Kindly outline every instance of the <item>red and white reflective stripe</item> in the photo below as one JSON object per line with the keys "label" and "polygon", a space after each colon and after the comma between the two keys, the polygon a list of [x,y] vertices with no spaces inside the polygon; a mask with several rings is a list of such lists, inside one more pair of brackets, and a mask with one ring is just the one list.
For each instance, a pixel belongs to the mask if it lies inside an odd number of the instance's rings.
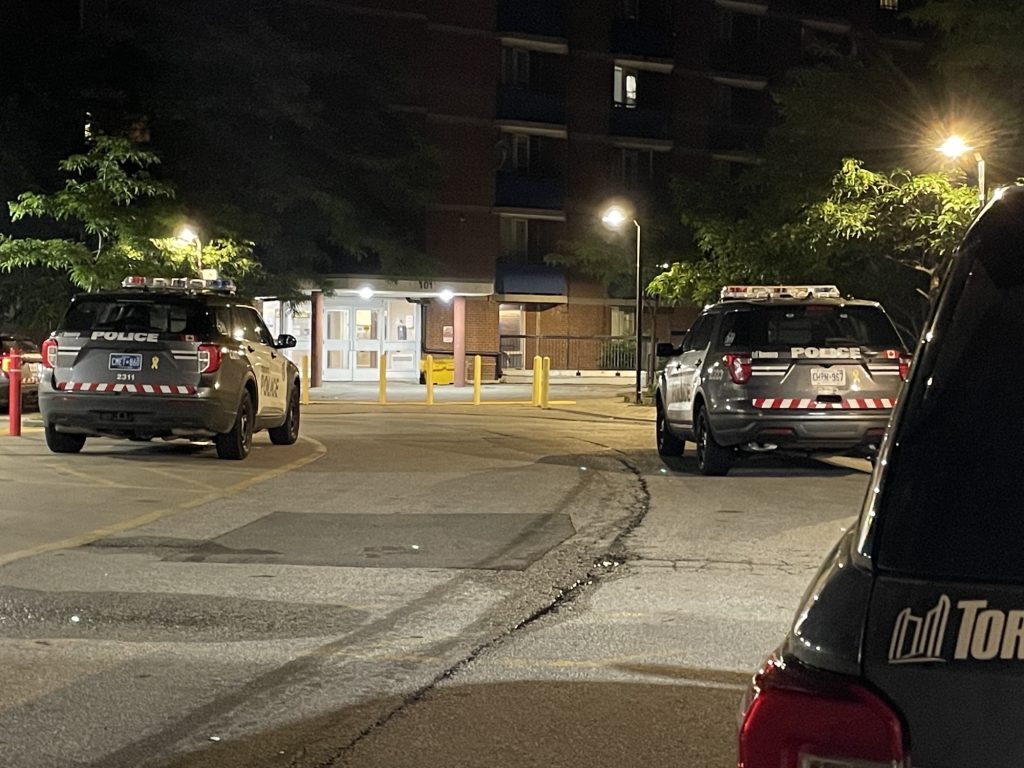
{"label": "red and white reflective stripe", "polygon": [[819,402],[813,399],[756,398],[751,401],[756,409],[801,409],[805,410],[816,409],[846,409],[850,410],[863,409],[885,409],[894,407],[895,400],[891,398],[845,399],[838,402]]}
{"label": "red and white reflective stripe", "polygon": [[57,389],[68,391],[101,392],[121,392],[155,394],[196,394],[197,388],[190,385],[162,385],[115,383],[65,382],[57,382]]}

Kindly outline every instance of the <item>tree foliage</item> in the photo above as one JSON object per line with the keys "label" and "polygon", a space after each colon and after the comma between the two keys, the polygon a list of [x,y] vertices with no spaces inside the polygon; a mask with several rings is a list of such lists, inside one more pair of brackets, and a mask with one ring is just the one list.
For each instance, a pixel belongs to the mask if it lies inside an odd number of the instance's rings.
{"label": "tree foliage", "polygon": [[[153,178],[149,169],[159,163],[157,155],[123,138],[101,136],[86,153],[71,155],[59,164],[66,177],[63,188],[51,193],[24,192],[8,205],[13,223],[26,218],[49,219],[65,236],[47,238],[0,236],[0,271],[9,273],[27,268],[40,268],[65,275],[73,285],[89,291],[116,286],[127,274],[196,274],[197,264],[196,246],[173,238],[173,223],[181,220],[181,211],[169,203],[174,199],[174,189],[169,183]],[[251,258],[251,244],[219,240],[202,249],[203,266],[218,269],[227,277],[243,278],[258,271],[258,264]]]}

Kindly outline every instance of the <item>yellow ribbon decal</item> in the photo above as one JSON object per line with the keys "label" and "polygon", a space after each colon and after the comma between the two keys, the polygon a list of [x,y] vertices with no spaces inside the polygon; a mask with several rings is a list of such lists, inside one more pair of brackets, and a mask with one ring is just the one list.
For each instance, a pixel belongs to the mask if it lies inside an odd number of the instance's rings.
{"label": "yellow ribbon decal", "polygon": [[151,359],[151,370],[158,370],[159,361],[159,357],[154,355]]}
{"label": "yellow ribbon decal", "polygon": [[853,382],[854,386],[859,386],[861,382],[861,370],[854,368],[852,374]]}

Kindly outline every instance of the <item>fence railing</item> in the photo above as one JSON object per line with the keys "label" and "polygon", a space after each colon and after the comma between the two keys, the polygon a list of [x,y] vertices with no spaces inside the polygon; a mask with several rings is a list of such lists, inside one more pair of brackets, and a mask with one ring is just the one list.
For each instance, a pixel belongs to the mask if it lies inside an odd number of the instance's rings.
{"label": "fence railing", "polygon": [[[501,366],[503,371],[532,370],[534,356],[550,357],[552,369],[583,371],[587,370],[600,371],[612,370],[631,371],[636,369],[636,339],[632,336],[562,336],[500,335]],[[648,339],[643,339],[644,351],[648,349]]]}

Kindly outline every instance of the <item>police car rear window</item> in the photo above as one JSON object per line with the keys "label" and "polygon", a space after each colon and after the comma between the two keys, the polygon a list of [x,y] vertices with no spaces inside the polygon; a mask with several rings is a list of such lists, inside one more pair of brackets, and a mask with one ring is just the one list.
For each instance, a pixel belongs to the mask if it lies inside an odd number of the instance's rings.
{"label": "police car rear window", "polygon": [[888,317],[878,307],[809,304],[803,305],[769,306],[738,310],[727,313],[724,319],[721,333],[724,346],[747,349],[786,351],[794,347],[862,346],[874,349],[902,348],[903,344]]}
{"label": "police car rear window", "polygon": [[998,285],[981,264],[971,264],[954,308],[937,318],[932,344],[917,363],[912,382],[900,397],[907,399],[892,436],[895,441],[882,479],[882,492],[877,502],[868,548],[879,568],[919,577],[1021,582],[1024,578],[1024,453],[1021,442],[1024,431],[1024,358],[1016,347],[1024,337],[1024,285]]}
{"label": "police car rear window", "polygon": [[83,333],[97,331],[140,332],[201,335],[208,332],[209,324],[205,307],[200,303],[186,298],[168,297],[120,297],[86,296],[77,299],[72,303],[58,330]]}

